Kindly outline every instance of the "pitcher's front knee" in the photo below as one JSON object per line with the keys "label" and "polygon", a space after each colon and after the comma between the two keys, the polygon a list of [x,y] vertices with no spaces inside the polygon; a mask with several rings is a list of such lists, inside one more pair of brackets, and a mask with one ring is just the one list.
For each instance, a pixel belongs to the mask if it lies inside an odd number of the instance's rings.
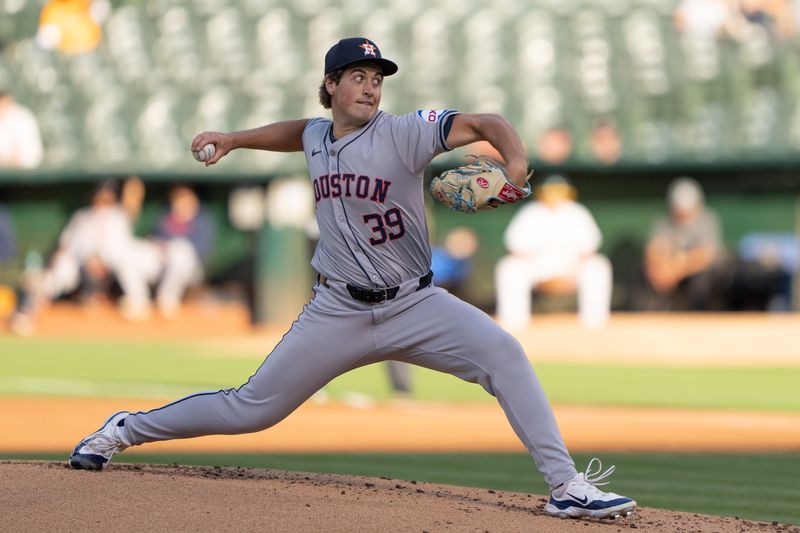
{"label": "pitcher's front knee", "polygon": [[492,355],[485,360],[484,368],[485,376],[481,376],[478,381],[487,391],[494,395],[495,383],[522,373],[530,372],[531,365],[519,341],[510,334],[504,332],[493,339],[492,347],[486,349]]}
{"label": "pitcher's front knee", "polygon": [[501,363],[505,365],[515,360],[527,360],[524,350],[518,340],[514,336],[502,329],[498,327],[498,333],[488,340],[488,345],[485,349],[492,354],[490,361],[494,363]]}

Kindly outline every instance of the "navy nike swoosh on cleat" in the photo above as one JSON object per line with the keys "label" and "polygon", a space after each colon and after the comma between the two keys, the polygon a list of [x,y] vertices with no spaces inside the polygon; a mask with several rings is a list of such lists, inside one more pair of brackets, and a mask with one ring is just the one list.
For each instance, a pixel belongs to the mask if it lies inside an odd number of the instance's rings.
{"label": "navy nike swoosh on cleat", "polygon": [[312,150],[312,157],[322,152],[321,151],[321,150]]}
{"label": "navy nike swoosh on cleat", "polygon": [[[609,501],[597,500],[580,505],[581,509],[592,510],[602,510],[621,505],[626,505],[632,503],[631,499],[624,497],[620,497]],[[552,496],[549,503],[558,509],[562,510],[574,507],[577,502],[568,500],[555,500]]]}
{"label": "navy nike swoosh on cleat", "polygon": [[586,495],[582,498],[577,497],[569,493],[566,493],[566,495],[572,498],[579,503],[585,506],[588,501],[588,497]]}

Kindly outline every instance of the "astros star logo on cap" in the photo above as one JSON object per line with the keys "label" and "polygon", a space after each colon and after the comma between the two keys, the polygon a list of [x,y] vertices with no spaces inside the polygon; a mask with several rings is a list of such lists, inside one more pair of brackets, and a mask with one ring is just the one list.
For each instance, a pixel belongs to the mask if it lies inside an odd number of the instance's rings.
{"label": "astros star logo on cap", "polygon": [[376,47],[372,44],[367,41],[366,40],[363,44],[359,45],[359,47],[364,49],[364,55],[369,55],[376,56],[376,52],[375,51]]}

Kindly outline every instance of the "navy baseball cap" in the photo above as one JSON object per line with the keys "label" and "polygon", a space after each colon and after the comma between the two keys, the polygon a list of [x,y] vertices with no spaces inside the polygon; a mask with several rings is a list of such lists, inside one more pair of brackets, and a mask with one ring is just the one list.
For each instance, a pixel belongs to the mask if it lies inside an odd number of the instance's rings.
{"label": "navy baseball cap", "polygon": [[373,41],[362,37],[343,38],[336,44],[330,48],[325,57],[325,73],[326,75],[338,69],[342,69],[351,64],[364,61],[372,62],[377,64],[381,67],[384,76],[390,76],[398,71],[398,66],[393,62],[382,57],[379,49]]}

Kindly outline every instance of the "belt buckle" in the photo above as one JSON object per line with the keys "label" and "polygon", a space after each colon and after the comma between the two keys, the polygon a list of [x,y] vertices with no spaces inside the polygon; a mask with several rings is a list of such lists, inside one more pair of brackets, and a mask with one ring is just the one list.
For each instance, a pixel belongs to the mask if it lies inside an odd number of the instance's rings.
{"label": "belt buckle", "polygon": [[[388,296],[388,290],[385,288],[382,288],[378,289],[373,289],[373,291],[378,291],[380,295],[380,299],[378,299],[374,300],[374,303],[382,303],[386,301]],[[375,294],[374,292],[372,293]]]}

